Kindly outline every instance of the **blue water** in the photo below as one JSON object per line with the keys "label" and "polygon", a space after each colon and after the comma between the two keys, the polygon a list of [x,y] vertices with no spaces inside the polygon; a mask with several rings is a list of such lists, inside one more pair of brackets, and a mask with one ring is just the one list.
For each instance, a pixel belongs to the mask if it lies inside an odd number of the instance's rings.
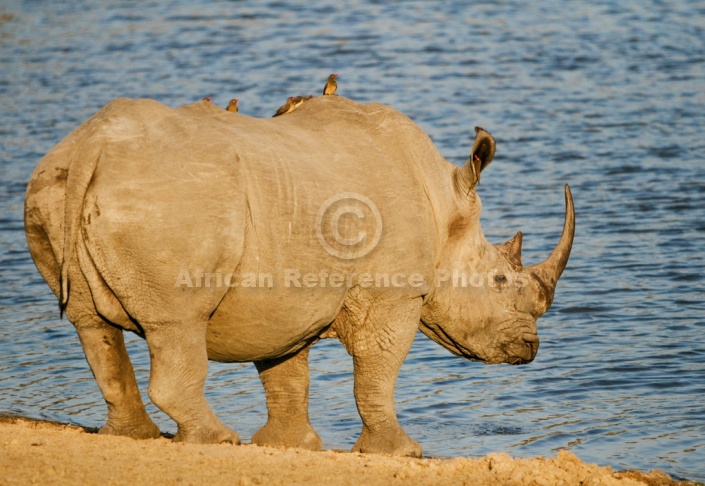
{"label": "blue water", "polygon": [[[74,128],[115,97],[148,97],[176,107],[211,95],[221,107],[236,96],[245,114],[268,118],[291,93],[319,93],[329,72],[339,73],[339,93],[359,101],[381,101],[402,110],[428,132],[446,158],[459,165],[467,158],[475,124],[489,129],[497,139],[497,155],[478,188],[484,204],[483,229],[491,241],[504,241],[520,229],[525,233],[524,262],[542,261],[559,236],[563,210],[562,184],[571,183],[579,221],[573,253],[550,312],[539,321],[541,345],[536,361],[526,366],[488,366],[458,359],[420,335],[403,369],[397,387],[397,409],[402,426],[433,456],[477,456],[500,451],[521,457],[552,456],[559,448],[569,449],[587,461],[618,468],[661,469],[675,476],[705,481],[705,161],[705,6],[701,1],[493,2],[471,5],[466,2],[321,2],[306,6],[284,2],[143,2],[139,6],[105,7],[99,1],[29,2],[2,0],[0,14],[0,411],[99,427],[106,411],[70,323],[59,321],[56,301],[33,267],[23,236],[22,207],[26,182],[39,158]],[[312,349],[311,417],[327,448],[351,448],[361,426],[353,401],[350,359],[338,342],[324,340]],[[263,394],[253,366],[212,364],[206,395],[220,417],[247,440],[267,419]],[[128,341],[142,389],[146,390],[148,363],[145,343],[133,337]],[[175,431],[174,423],[150,404],[149,409],[163,431]]]}

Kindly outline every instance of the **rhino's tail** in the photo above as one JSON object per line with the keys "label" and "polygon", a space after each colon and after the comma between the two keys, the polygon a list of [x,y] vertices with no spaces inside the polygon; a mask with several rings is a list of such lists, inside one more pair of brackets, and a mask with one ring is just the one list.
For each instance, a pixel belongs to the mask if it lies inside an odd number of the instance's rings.
{"label": "rhino's tail", "polygon": [[60,287],[59,304],[61,318],[68,303],[70,284],[68,276],[70,266],[72,261],[81,224],[80,219],[86,194],[104,149],[103,140],[93,134],[86,139],[79,142],[70,163],[66,183],[64,215],[64,233],[63,250],[59,283]]}

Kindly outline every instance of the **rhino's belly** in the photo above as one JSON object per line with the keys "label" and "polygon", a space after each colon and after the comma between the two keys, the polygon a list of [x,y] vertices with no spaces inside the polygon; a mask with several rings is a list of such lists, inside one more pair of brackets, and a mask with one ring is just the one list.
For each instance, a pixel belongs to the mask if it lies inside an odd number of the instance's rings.
{"label": "rhino's belly", "polygon": [[301,292],[279,291],[275,289],[258,288],[254,289],[230,289],[209,322],[207,337],[208,355],[211,360],[225,362],[246,362],[280,357],[300,349],[318,335],[333,321],[341,308],[345,292],[341,289],[314,292],[301,289]]}

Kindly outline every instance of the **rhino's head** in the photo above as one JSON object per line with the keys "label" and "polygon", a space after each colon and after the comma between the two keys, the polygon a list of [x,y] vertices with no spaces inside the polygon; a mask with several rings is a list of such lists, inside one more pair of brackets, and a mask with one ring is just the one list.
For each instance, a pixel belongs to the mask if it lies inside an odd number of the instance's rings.
{"label": "rhino's head", "polygon": [[437,267],[434,289],[423,308],[420,328],[428,337],[460,356],[489,363],[523,364],[533,361],[539,346],[536,319],[547,311],[552,302],[556,285],[568,261],[573,241],[575,221],[572,197],[569,188],[565,188],[566,210],[563,232],[559,242],[547,260],[540,264],[524,267],[521,258],[522,233],[501,245],[493,245],[485,239],[479,224],[481,203],[474,190],[479,174],[472,168],[473,160],[469,159],[465,167],[456,171],[457,205],[450,216],[447,227],[447,240]]}

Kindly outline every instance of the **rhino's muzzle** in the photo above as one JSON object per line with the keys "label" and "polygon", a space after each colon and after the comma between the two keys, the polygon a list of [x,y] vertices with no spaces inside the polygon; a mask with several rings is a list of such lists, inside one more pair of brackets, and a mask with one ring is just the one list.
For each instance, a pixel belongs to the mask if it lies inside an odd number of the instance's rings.
{"label": "rhino's muzzle", "polygon": [[[539,340],[538,335],[531,333],[526,333],[521,337],[521,341],[514,346],[516,347],[515,354],[516,358],[512,360],[508,360],[509,363],[515,365],[527,364],[533,361],[538,351],[539,345]],[[510,350],[510,355],[512,354]]]}

